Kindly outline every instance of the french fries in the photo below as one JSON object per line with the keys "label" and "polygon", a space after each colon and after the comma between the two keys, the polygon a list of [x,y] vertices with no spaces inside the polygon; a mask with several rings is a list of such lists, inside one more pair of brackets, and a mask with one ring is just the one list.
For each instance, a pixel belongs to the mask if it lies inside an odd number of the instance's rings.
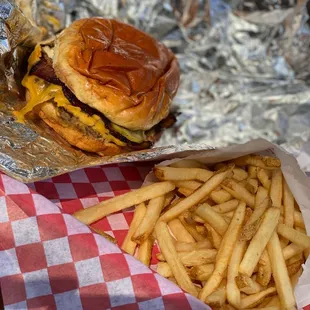
{"label": "french fries", "polygon": [[232,254],[228,265],[227,278],[227,299],[230,304],[236,308],[240,308],[240,304],[241,296],[240,291],[236,281],[237,276],[238,278],[239,270],[239,266],[245,251],[246,247],[246,242],[244,241],[238,241],[234,249]]}
{"label": "french fries", "polygon": [[138,257],[138,258],[141,262],[147,266],[149,266],[151,258],[152,253],[152,249],[154,242],[154,238],[153,236],[149,236],[146,240],[142,242],[139,248]]}
{"label": "french fries", "polygon": [[226,300],[226,296],[227,292],[226,287],[226,281],[223,280],[222,282],[216,291],[215,291],[207,297],[206,302],[210,307],[218,308],[220,309],[224,304]]}
{"label": "french fries", "polygon": [[179,219],[185,228],[191,235],[196,241],[200,241],[204,240],[204,238],[196,229],[195,225],[187,223],[184,218],[183,216],[179,216]]}
{"label": "french fries", "polygon": [[253,166],[249,166],[247,170],[248,170],[248,174],[249,178],[256,179],[254,178],[258,178],[257,177],[258,168]]}
{"label": "french fries", "polygon": [[174,190],[176,186],[171,182],[163,182],[159,183],[155,183],[127,193],[102,202],[94,206],[76,212],[72,215],[80,221],[86,224],[90,224],[108,215],[144,202],[148,200],[162,196]]}
{"label": "french fries", "polygon": [[208,296],[214,292],[218,287],[223,279],[223,275],[227,267],[232,253],[235,246],[241,229],[245,214],[245,210],[246,208],[245,203],[240,202],[240,203],[228,228],[222,240],[221,246],[218,253],[216,260],[215,269],[213,273],[206,284],[203,288],[199,295],[199,299],[204,302]]}
{"label": "french fries", "polygon": [[208,239],[204,239],[204,240],[196,242],[191,243],[181,242],[175,242],[175,248],[177,252],[188,252],[196,250],[205,249],[209,249],[213,248],[212,244],[211,243]]}
{"label": "french fries", "polygon": [[252,295],[260,292],[261,290],[262,292],[262,287],[254,280],[248,276],[240,275],[236,277],[235,280],[240,291],[245,293],[248,295]]}
{"label": "french fries", "polygon": [[220,184],[225,180],[226,176],[230,173],[234,166],[230,166],[227,170],[213,175],[203,186],[198,189],[191,195],[186,198],[181,202],[178,204],[173,208],[167,212],[161,217],[161,221],[163,221],[167,222],[174,218],[175,218],[193,206],[197,204],[209,194]]}
{"label": "french fries", "polygon": [[222,186],[225,190],[229,192],[235,198],[245,202],[249,207],[254,208],[255,204],[255,196],[246,189],[246,188],[235,181],[231,179],[227,179],[223,182]]}
{"label": "french fries", "polygon": [[132,240],[140,244],[142,244],[149,237],[153,230],[162,210],[164,206],[165,198],[164,196],[159,196],[161,197],[154,198],[150,200],[145,214],[139,226],[132,237]]}
{"label": "french fries", "polygon": [[156,237],[158,241],[161,250],[169,265],[176,280],[178,285],[185,291],[193,295],[193,296],[197,296],[198,292],[195,286],[191,281],[184,266],[183,265],[175,249],[173,244],[172,237],[169,232],[166,222],[161,221],[156,224],[155,229]]}
{"label": "french fries", "polygon": [[244,275],[251,277],[256,266],[268,242],[276,228],[280,215],[280,210],[277,208],[269,208],[266,213],[256,233],[251,241],[240,265],[239,272]]}
{"label": "french fries", "polygon": [[228,227],[227,223],[221,215],[212,209],[212,207],[205,203],[205,204],[200,205],[196,210],[196,214],[200,217],[207,223],[211,226],[212,226],[214,230],[222,236],[224,235]]}
{"label": "french fries", "polygon": [[278,234],[296,244],[301,246],[302,247],[306,248],[310,248],[310,237],[306,235],[301,232],[289,227],[284,224],[279,224],[278,227],[277,232],[278,230]]}
{"label": "french fries", "polygon": [[172,271],[168,263],[166,262],[158,262],[156,272],[157,270],[157,273],[166,278],[173,277]]}
{"label": "french fries", "polygon": [[248,178],[248,173],[243,169],[237,167],[235,168],[234,168],[232,172],[233,172],[233,174],[232,178],[237,181],[242,181]]}
{"label": "french fries", "polygon": [[282,188],[283,190],[282,179],[283,179],[281,170],[277,169],[276,169],[272,171],[272,176],[270,190],[270,197],[272,201],[272,205],[275,207],[281,208],[282,196]]}
{"label": "french fries", "polygon": [[236,166],[248,166],[246,165],[268,169],[273,169],[280,168],[281,166],[281,162],[276,158],[260,156],[261,155],[245,155],[247,156],[240,157],[232,161]]}
{"label": "french fries", "polygon": [[277,232],[274,232],[268,243],[267,248],[271,263],[272,268],[272,272],[275,283],[276,283],[277,291],[279,295],[281,303],[286,309],[290,309],[295,306],[295,299],[288,272],[286,267],[284,258],[282,253],[282,249],[280,243]]}
{"label": "french fries", "polygon": [[270,258],[269,257],[267,250],[265,249],[263,252],[261,257],[259,261],[258,267],[257,278],[257,282],[263,286],[267,286],[270,282],[272,274]]}
{"label": "french fries", "polygon": [[210,263],[214,263],[217,254],[217,250],[213,249],[199,249],[201,250],[196,250],[189,252],[179,252],[178,255],[181,261],[184,266],[197,266]]}
{"label": "french fries", "polygon": [[[295,211],[294,204],[294,198],[285,180],[283,182],[283,197],[284,217],[284,224],[288,226],[289,227],[293,227],[294,225],[295,220],[294,217],[294,209]],[[301,217],[301,222],[303,222],[303,221]]]}
{"label": "french fries", "polygon": [[155,167],[153,170],[155,175],[159,180],[166,181],[185,181],[196,180],[204,182],[208,181],[213,175],[213,172],[210,171],[205,169],[195,168],[184,168],[162,167]]}
{"label": "french fries", "polygon": [[132,240],[132,237],[136,230],[139,226],[146,212],[146,207],[144,203],[138,204],[135,210],[133,219],[123,243],[121,248],[126,252],[129,254],[134,255],[134,254],[137,244],[136,242]]}
{"label": "french fries", "polygon": [[205,224],[209,234],[209,238],[211,241],[215,249],[219,249],[221,245],[222,239],[221,235],[216,232],[209,224]]}
{"label": "french fries", "polygon": [[188,232],[179,219],[173,219],[168,223],[169,229],[170,229],[172,233],[179,242],[190,243],[195,243],[195,240],[189,232]]}
{"label": "french fries", "polygon": [[224,203],[213,206],[212,207],[213,210],[219,213],[226,213],[232,211],[233,211],[238,207],[239,201],[237,199],[233,199]]}
{"label": "french fries", "polygon": [[220,204],[224,203],[232,199],[233,198],[230,193],[222,189],[218,189],[220,190],[215,190],[210,193],[210,197],[215,203]]}
{"label": "french fries", "polygon": [[193,279],[200,281],[207,281],[210,277],[212,274],[214,270],[214,264],[204,264],[206,265],[193,266],[195,267],[191,268],[190,274]]}
{"label": "french fries", "polygon": [[154,244],[159,246],[160,253],[156,253],[158,273],[178,285],[185,291],[191,294],[215,309],[231,310],[240,309],[295,309],[294,288],[302,271],[302,267],[310,251],[310,237],[306,235],[305,226],[300,210],[288,185],[280,169],[281,165],[279,159],[258,155],[247,155],[228,162],[212,165],[213,172],[196,160],[182,160],[167,166],[157,166],[153,170],[158,182],[135,191],[103,202],[96,206],[78,212],[74,215],[82,221],[89,224],[111,213],[136,205],[134,217],[122,246],[123,250],[136,257],[149,267]]}
{"label": "french fries", "polygon": [[193,191],[197,190],[202,184],[202,183],[192,180],[190,181],[174,181],[175,186],[179,188],[185,188],[190,190]]}
{"label": "french fries", "polygon": [[271,185],[271,181],[268,174],[266,170],[261,168],[257,168],[257,175],[258,179],[262,185],[266,190],[269,190]]}
{"label": "french fries", "polygon": [[267,296],[272,294],[276,292],[276,288],[274,287],[270,287],[258,293],[241,298],[240,307],[242,309],[254,307],[258,304]]}

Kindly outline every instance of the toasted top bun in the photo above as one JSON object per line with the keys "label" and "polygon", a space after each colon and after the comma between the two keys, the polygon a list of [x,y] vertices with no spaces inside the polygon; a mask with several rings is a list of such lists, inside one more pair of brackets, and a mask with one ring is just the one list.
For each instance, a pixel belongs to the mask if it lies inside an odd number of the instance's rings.
{"label": "toasted top bun", "polygon": [[179,83],[179,69],[177,61],[173,53],[161,43],[157,41],[147,34],[131,26],[115,20],[100,18],[91,18],[75,21],[56,38],[53,62],[54,69],[59,79],[68,86],[80,101],[98,110],[114,123],[132,130],[148,130],[165,118],[168,114],[171,101],[177,90]]}

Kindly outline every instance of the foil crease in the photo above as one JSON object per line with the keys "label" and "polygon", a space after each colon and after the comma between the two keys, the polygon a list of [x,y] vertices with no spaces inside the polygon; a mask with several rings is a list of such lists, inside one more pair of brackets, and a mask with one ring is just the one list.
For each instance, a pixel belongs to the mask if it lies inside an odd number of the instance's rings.
{"label": "foil crease", "polygon": [[[142,0],[0,0],[1,31],[0,58],[0,170],[24,182],[31,182],[47,178],[83,167],[109,163],[159,159],[163,155],[183,156],[199,150],[239,143],[260,137],[295,150],[303,148],[304,142],[310,139],[310,88],[307,82],[310,71],[308,18],[305,1],[242,0]],[[148,32],[163,42],[177,54],[182,72],[180,89],[173,103],[173,109],[178,115],[177,125],[165,133],[154,149],[104,158],[82,152],[67,145],[52,131],[44,125],[20,124],[15,122],[10,112],[25,104],[23,89],[20,82],[26,68],[26,60],[33,46],[37,41],[55,34],[75,20],[91,16],[100,16],[117,18]]]}

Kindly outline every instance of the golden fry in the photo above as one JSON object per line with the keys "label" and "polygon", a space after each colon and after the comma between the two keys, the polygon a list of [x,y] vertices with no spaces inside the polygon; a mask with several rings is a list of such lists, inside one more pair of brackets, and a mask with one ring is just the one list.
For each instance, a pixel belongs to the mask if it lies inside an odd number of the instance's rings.
{"label": "golden fry", "polygon": [[249,178],[255,179],[256,177],[257,179],[257,174],[258,168],[253,166],[248,166],[248,172]]}
{"label": "golden fry", "polygon": [[274,287],[270,287],[258,293],[242,298],[240,303],[241,309],[250,308],[254,307],[263,301],[265,297],[272,294],[276,292],[276,288]]}
{"label": "golden fry", "polygon": [[272,176],[270,190],[270,197],[272,201],[272,205],[275,207],[281,208],[282,203],[283,181],[283,176],[281,170],[277,169],[276,169],[272,171]]}
{"label": "golden fry", "polygon": [[178,188],[177,192],[179,196],[187,197],[191,195],[194,191],[190,189],[186,188]]}
{"label": "golden fry", "polygon": [[248,173],[243,169],[237,167],[235,168],[234,168],[232,172],[233,172],[233,174],[232,178],[237,181],[241,181],[247,179],[248,177]]}
{"label": "golden fry", "polygon": [[246,155],[233,160],[233,163],[237,166],[244,166],[248,165],[267,169],[271,169],[280,168],[281,164],[280,160],[278,159],[266,156],[254,155]]}
{"label": "golden fry", "polygon": [[224,273],[227,268],[232,253],[237,241],[241,228],[244,219],[246,206],[245,203],[240,203],[228,228],[223,238],[216,260],[215,269],[212,275],[206,284],[201,291],[199,295],[200,300],[205,301],[207,297],[211,294],[217,289],[221,282],[223,278]]}
{"label": "golden fry", "polygon": [[251,193],[243,186],[231,179],[226,179],[222,184],[221,186],[227,191],[235,198],[245,202],[249,207],[254,208],[255,204],[255,196]]}
{"label": "golden fry", "polygon": [[271,181],[268,174],[266,170],[261,168],[258,168],[257,173],[257,175],[258,179],[265,189],[269,191],[271,185]]}
{"label": "golden fry", "polygon": [[86,224],[90,224],[108,215],[116,212],[139,204],[146,201],[157,197],[162,196],[174,190],[175,186],[172,182],[162,182],[158,183],[155,183],[127,193],[104,201],[94,206],[76,212],[72,215],[80,221]]}
{"label": "golden fry", "polygon": [[265,199],[269,197],[268,194],[268,189],[267,191],[264,187],[260,186],[257,191],[255,198],[255,208],[257,208]]}
{"label": "golden fry", "polygon": [[210,277],[212,274],[214,270],[214,264],[207,264],[203,265],[195,266],[191,269],[191,274],[193,278],[194,279],[200,281],[207,281]]}
{"label": "golden fry", "polygon": [[211,179],[206,182],[203,186],[198,189],[191,195],[186,198],[181,202],[162,216],[161,217],[161,221],[165,221],[166,222],[171,220],[172,219],[177,217],[184,212],[190,208],[196,205],[218,186],[219,186],[226,177],[231,171],[234,167],[235,166],[231,166],[228,170],[213,175]]}
{"label": "golden fry", "polygon": [[299,260],[292,263],[288,265],[287,264],[287,269],[289,277],[293,276],[295,274],[301,269],[303,264],[304,264],[304,259],[299,259]]}
{"label": "golden fry", "polygon": [[287,226],[283,224],[279,224],[278,227],[278,234],[296,244],[301,246],[305,248],[310,248],[310,237],[305,234]]}
{"label": "golden fry", "polygon": [[289,227],[293,227],[294,225],[294,209],[295,211],[294,204],[294,198],[285,180],[283,180],[283,197],[284,217],[284,224],[288,226]]}
{"label": "golden fry", "polygon": [[213,175],[213,172],[210,171],[205,169],[195,168],[183,168],[163,167],[158,166],[153,168],[154,173],[157,178],[162,181],[183,181],[196,180],[200,181],[205,182],[210,179]]}
{"label": "golden fry", "polygon": [[162,253],[158,253],[157,252],[156,257],[160,262],[165,262],[166,260],[163,254]]}
{"label": "golden fry", "polygon": [[294,290],[302,273],[302,268],[300,268],[297,272],[290,277],[291,285]]}
{"label": "golden fry", "polygon": [[238,241],[236,244],[231,256],[228,266],[227,273],[227,299],[230,304],[239,309],[241,296],[240,291],[237,285],[236,280],[237,275],[238,277],[239,266],[245,251],[246,243],[245,241]]}
{"label": "golden fry", "polygon": [[197,215],[196,214],[192,214],[192,219],[197,223],[203,224],[206,222],[204,220]]}
{"label": "golden fry", "polygon": [[157,270],[157,273],[166,278],[173,277],[173,275],[170,267],[168,263],[164,262],[158,262],[156,272]]}
{"label": "golden fry", "polygon": [[266,286],[269,284],[272,276],[272,272],[270,259],[268,253],[266,249],[263,252],[258,264],[257,281],[258,283],[265,287]]}
{"label": "golden fry", "polygon": [[126,252],[131,255],[134,255],[135,250],[137,245],[137,243],[131,239],[136,230],[140,224],[146,212],[146,207],[144,203],[140,203],[135,209],[134,216],[130,226],[127,234],[121,248]]}
{"label": "golden fry", "polygon": [[196,210],[196,214],[200,217],[207,223],[213,227],[220,235],[224,235],[228,227],[228,224],[220,214],[212,209],[212,207],[205,203],[205,204],[200,205]]}
{"label": "golden fry", "polygon": [[192,236],[186,229],[179,219],[172,219],[168,224],[169,227],[172,233],[179,242],[192,243],[196,242],[195,241],[195,240]]}
{"label": "golden fry", "polygon": [[139,244],[142,244],[149,237],[153,230],[162,210],[164,206],[165,198],[166,197],[162,196],[150,200],[144,217],[143,218],[140,224],[131,239]]}
{"label": "golden fry", "polygon": [[177,252],[188,252],[201,249],[210,249],[212,248],[212,244],[211,243],[208,239],[204,239],[204,240],[192,243],[178,242],[178,240],[175,244],[175,247]]}
{"label": "golden fry", "polygon": [[[307,260],[308,256],[309,258],[310,252],[310,248],[305,248],[304,251],[303,250],[305,260]],[[297,226],[296,229],[298,231],[304,234],[307,234],[305,229]]]}
{"label": "golden fry", "polygon": [[178,252],[178,255],[183,265],[188,266],[194,266],[212,263],[216,261],[215,260],[217,254],[217,250],[213,249],[199,249],[201,250],[196,250],[189,252]]}
{"label": "golden fry", "polygon": [[193,224],[190,224],[183,219],[185,218],[181,215],[180,217],[179,215],[179,220],[180,220],[182,224],[192,237],[197,241],[201,241],[205,239],[205,237],[198,232],[197,231],[195,226],[197,225]]}
{"label": "golden fry", "polygon": [[256,266],[268,242],[276,228],[280,214],[280,210],[277,208],[269,208],[266,212],[264,217],[256,233],[250,243],[240,265],[239,271],[242,275],[246,275],[251,277]]}
{"label": "golden fry", "polygon": [[204,236],[205,238],[207,234],[207,232],[206,227],[202,225],[195,225],[195,227],[198,233]]}
{"label": "golden fry", "polygon": [[226,202],[232,199],[233,197],[226,191],[222,189],[218,190],[215,190],[210,193],[210,198],[217,204],[221,204]]}
{"label": "golden fry", "polygon": [[235,280],[240,291],[248,295],[252,295],[260,292],[261,290],[262,292],[262,286],[250,277],[244,275],[240,275],[236,277],[236,280]]}
{"label": "golden fry", "polygon": [[260,221],[263,215],[267,209],[270,205],[270,200],[267,196],[254,210],[242,230],[240,238],[242,240],[250,240],[255,234],[260,225]]}
{"label": "golden fry", "polygon": [[219,213],[226,213],[232,211],[233,211],[237,208],[239,204],[239,200],[235,199],[233,199],[224,203],[213,206],[212,207],[213,210]]}
{"label": "golden fry", "polygon": [[226,300],[226,281],[223,280],[217,290],[216,290],[211,294],[207,297],[205,302],[211,307],[214,308],[221,308],[224,304]]}
{"label": "golden fry", "polygon": [[179,188],[185,188],[189,189],[193,191],[197,190],[197,189],[203,184],[197,181],[191,180],[193,181],[174,181],[175,186]]}
{"label": "golden fry", "polygon": [[191,281],[187,272],[185,268],[182,264],[178,255],[173,245],[173,242],[166,223],[162,222],[158,222],[155,227],[155,230],[159,246],[170,267],[175,278],[179,286],[185,291],[193,295],[193,296],[197,296],[198,293],[196,288]]}
{"label": "golden fry", "polygon": [[174,199],[175,198],[175,194],[173,190],[172,192],[167,193],[165,196],[164,208],[168,207]]}
{"label": "golden fry", "polygon": [[302,253],[304,249],[303,247],[294,243],[291,243],[291,244],[285,247],[282,251],[284,259],[287,260],[293,257],[298,254]]}
{"label": "golden fry", "polygon": [[246,183],[245,187],[250,193],[255,194],[256,194],[257,191],[259,186],[259,183],[257,179],[248,179],[247,183]]}
{"label": "golden fry", "polygon": [[206,227],[208,232],[208,236],[210,240],[213,245],[214,248],[218,250],[219,249],[221,245],[222,239],[221,235],[216,232],[209,224],[205,224]]}
{"label": "golden fry", "polygon": [[[299,227],[303,229],[305,229],[305,225],[301,212],[300,212],[296,210],[295,209],[293,215],[294,219],[294,223],[295,227]],[[285,222],[284,223],[285,225]]]}
{"label": "golden fry", "polygon": [[282,252],[282,250],[278,236],[276,232],[274,232],[269,242],[268,243],[267,248],[271,263],[273,276],[277,289],[282,305],[287,309],[295,306],[295,299],[293,290],[290,281],[284,258]]}
{"label": "golden fry", "polygon": [[154,238],[153,236],[149,236],[140,246],[138,252],[138,258],[141,262],[147,266],[151,265],[150,264],[152,252],[152,250],[154,242]]}

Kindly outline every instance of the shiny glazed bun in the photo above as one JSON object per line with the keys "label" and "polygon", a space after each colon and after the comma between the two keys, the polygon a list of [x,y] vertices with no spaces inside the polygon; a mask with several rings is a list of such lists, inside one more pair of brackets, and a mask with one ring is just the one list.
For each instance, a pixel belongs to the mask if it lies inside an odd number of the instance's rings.
{"label": "shiny glazed bun", "polygon": [[76,21],[62,32],[57,38],[55,42],[53,65],[56,75],[72,92],[83,103],[97,110],[113,123],[131,130],[148,130],[165,118],[168,114],[171,101],[176,93],[179,83],[179,69],[177,61],[173,53],[161,43],[157,41],[147,34],[131,26],[115,20],[100,18],[90,18]]}

